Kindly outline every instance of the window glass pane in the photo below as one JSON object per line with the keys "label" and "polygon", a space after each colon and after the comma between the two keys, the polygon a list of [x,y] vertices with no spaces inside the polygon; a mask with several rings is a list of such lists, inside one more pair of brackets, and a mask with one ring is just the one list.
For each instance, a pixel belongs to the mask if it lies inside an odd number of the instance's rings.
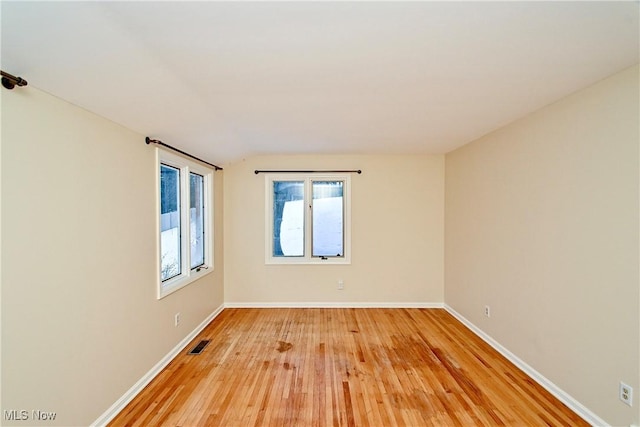
{"label": "window glass pane", "polygon": [[204,177],[194,173],[190,173],[190,234],[191,240],[190,244],[191,264],[191,268],[195,268],[204,264],[204,235],[205,231],[204,222]]}
{"label": "window glass pane", "polygon": [[161,215],[161,279],[164,281],[181,274],[181,265],[180,236],[181,232],[180,205],[180,170],[170,166],[161,164],[160,191]]}
{"label": "window glass pane", "polygon": [[343,193],[344,181],[312,181],[312,256],[337,257],[344,256],[343,223],[344,214],[343,209]]}
{"label": "window glass pane", "polygon": [[304,181],[273,181],[273,257],[285,257],[304,256]]}

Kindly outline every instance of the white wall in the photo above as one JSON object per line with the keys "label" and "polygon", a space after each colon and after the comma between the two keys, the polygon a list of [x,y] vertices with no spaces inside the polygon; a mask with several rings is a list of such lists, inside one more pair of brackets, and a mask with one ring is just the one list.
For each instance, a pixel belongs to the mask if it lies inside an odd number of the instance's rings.
{"label": "white wall", "polygon": [[[638,67],[634,67],[581,91],[457,150],[446,155],[445,302],[555,384],[612,425],[640,424],[638,413],[640,389],[639,240],[639,106]],[[618,400],[618,384],[622,379],[636,390],[632,409]],[[483,317],[484,305],[491,306],[491,318]]]}
{"label": "white wall", "polygon": [[[204,319],[223,303],[222,210],[222,174],[217,172],[216,246],[217,254],[216,270],[201,280],[161,300],[156,300],[156,210],[154,149],[144,143],[144,137],[29,86],[2,92],[2,259],[2,410],[42,410],[58,412],[55,421],[42,423],[48,425],[87,425],[95,420]],[[181,312],[181,326],[173,326],[175,312]],[[16,425],[37,424],[33,419]]]}
{"label": "white wall", "polygon": [[[232,304],[271,304],[275,303],[302,304],[393,304],[402,303],[419,304],[443,302],[444,156],[408,155],[376,155],[344,156],[258,156],[225,166],[225,302]],[[362,175],[353,174],[351,181],[352,205],[352,265],[265,265],[265,175],[254,175],[254,169],[362,169]],[[344,290],[337,290],[337,279],[344,279]]]}

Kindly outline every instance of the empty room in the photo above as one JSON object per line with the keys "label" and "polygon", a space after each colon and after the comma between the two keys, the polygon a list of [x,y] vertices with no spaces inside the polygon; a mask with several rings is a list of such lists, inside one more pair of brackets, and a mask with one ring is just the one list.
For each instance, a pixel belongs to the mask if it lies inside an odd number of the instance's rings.
{"label": "empty room", "polygon": [[0,145],[1,425],[12,426],[640,426],[640,2],[415,2],[1,1]]}

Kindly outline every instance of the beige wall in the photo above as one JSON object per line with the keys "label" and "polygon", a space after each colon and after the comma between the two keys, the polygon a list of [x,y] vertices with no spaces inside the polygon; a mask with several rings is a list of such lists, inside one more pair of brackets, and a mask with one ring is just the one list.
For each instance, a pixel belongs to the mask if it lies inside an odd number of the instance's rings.
{"label": "beige wall", "polygon": [[[360,156],[258,156],[225,166],[225,302],[233,304],[251,304],[286,303],[318,304],[407,303],[418,304],[443,302],[443,258],[444,156],[399,155],[387,156],[364,155]],[[363,169],[362,175],[353,174],[351,182],[352,202],[352,265],[265,265],[265,175],[254,175],[254,169]],[[337,279],[344,279],[344,290],[337,290]]]}
{"label": "beige wall", "polygon": [[[446,269],[445,302],[555,384],[612,425],[639,424],[639,288],[639,141],[638,68],[634,67],[566,98],[446,156]],[[636,390],[632,409],[618,400],[618,384],[622,379]],[[491,305],[491,318],[483,317],[484,305]]]}
{"label": "beige wall", "polygon": [[[139,135],[30,87],[2,92],[1,205],[2,410],[40,409],[59,413],[54,425],[85,425],[95,420],[223,301],[233,304],[411,304],[446,303],[612,425],[640,424],[638,414],[640,337],[639,228],[638,71],[636,67],[577,93],[446,156],[439,156],[415,155],[293,156],[257,156],[228,165],[216,175],[216,268],[214,273],[158,302],[155,296],[155,206],[153,149]],[[285,266],[264,264],[264,175],[255,175],[252,170],[274,168],[363,169],[352,178],[352,265]],[[618,381],[623,380],[636,389],[633,409],[617,401]],[[182,312],[182,326],[173,327],[174,313]],[[491,319],[482,316],[484,305],[491,305]],[[344,279],[345,290],[336,290],[337,279]]]}
{"label": "beige wall", "polygon": [[[216,173],[217,269],[201,280],[161,300],[156,300],[155,195],[154,148],[144,145],[144,137],[30,87],[2,92],[2,409],[57,411],[56,421],[45,425],[87,425],[95,420],[223,302],[222,216],[222,174]],[[181,325],[176,328],[173,324],[175,312],[181,312]]]}

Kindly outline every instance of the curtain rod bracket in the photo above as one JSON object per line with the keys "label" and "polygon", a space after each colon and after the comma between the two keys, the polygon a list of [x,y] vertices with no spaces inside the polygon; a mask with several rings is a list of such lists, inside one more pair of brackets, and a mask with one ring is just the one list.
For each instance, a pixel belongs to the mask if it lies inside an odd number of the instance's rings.
{"label": "curtain rod bracket", "polygon": [[153,139],[147,136],[145,139],[146,144],[148,145],[152,143],[158,145],[165,147],[169,149],[177,152],[192,159],[196,160],[200,162],[208,165],[212,167],[217,171],[219,170],[223,170],[223,168],[208,162],[190,154],[183,151],[170,145],[166,144],[159,140]]}

